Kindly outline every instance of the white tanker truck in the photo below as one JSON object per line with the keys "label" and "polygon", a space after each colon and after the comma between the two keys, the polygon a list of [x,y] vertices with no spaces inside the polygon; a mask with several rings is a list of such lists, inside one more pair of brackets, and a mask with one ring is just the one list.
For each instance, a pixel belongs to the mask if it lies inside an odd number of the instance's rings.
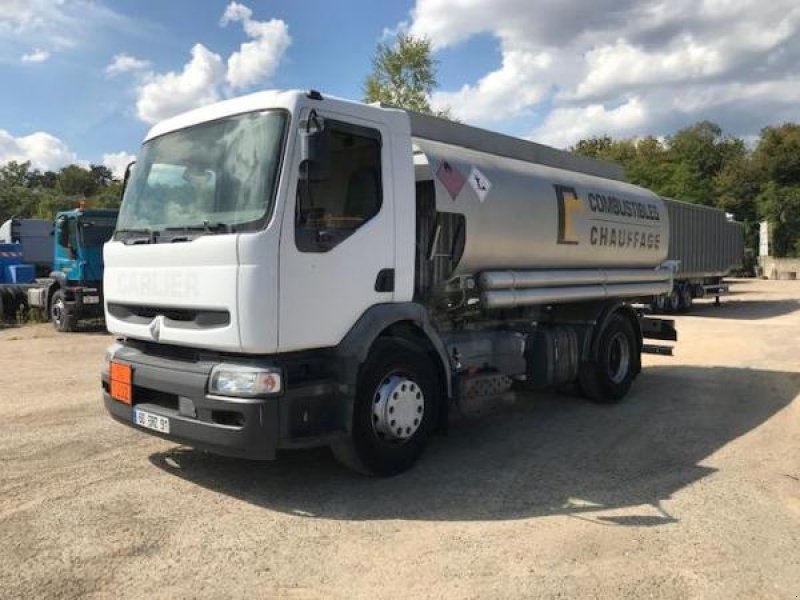
{"label": "white tanker truck", "polygon": [[259,93],[201,108],[157,124],[149,133],[128,178],[114,238],[104,247],[106,324],[120,339],[108,349],[102,379],[105,407],[115,419],[156,435],[224,455],[272,460],[278,450],[329,444],[340,461],[362,472],[388,476],[411,467],[435,431],[445,429],[450,409],[503,394],[516,385],[543,387],[573,384],[593,402],[620,401],[640,371],[643,351],[670,353],[668,347],[643,344],[643,338],[676,340],[673,322],[642,317],[630,304],[672,290],[672,271],[663,267],[669,236],[668,214],[659,196],[623,181],[620,168],[522,140],[407,111],[293,91]]}

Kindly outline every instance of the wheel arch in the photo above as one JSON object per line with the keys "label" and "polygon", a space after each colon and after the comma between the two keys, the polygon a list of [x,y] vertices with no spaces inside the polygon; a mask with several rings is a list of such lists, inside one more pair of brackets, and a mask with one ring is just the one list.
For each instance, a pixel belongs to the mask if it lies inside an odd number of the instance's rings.
{"label": "wheel arch", "polygon": [[383,337],[394,337],[407,340],[422,348],[429,356],[436,368],[441,380],[445,394],[444,400],[448,400],[452,395],[452,371],[446,348],[423,306],[415,303],[379,304],[365,312],[348,333],[337,348],[339,355],[345,360],[348,383],[355,385],[360,367],[366,360],[376,340]]}
{"label": "wheel arch", "polygon": [[53,296],[58,289],[66,288],[66,275],[60,271],[54,271],[50,273],[49,277],[51,281],[47,289],[47,310],[49,314],[51,301]]}

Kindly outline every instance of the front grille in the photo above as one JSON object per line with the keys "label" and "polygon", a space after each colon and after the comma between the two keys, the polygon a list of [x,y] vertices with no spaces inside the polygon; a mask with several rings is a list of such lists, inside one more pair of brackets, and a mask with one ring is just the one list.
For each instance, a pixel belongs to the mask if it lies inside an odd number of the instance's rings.
{"label": "front grille", "polygon": [[184,308],[142,305],[115,303],[109,302],[108,307],[109,312],[117,319],[131,323],[140,324],[148,323],[157,316],[161,316],[168,320],[171,326],[205,328],[222,327],[230,324],[230,313],[226,310],[188,309]]}
{"label": "front grille", "polygon": [[153,356],[173,360],[177,360],[195,363],[200,360],[200,351],[190,347],[179,346],[149,342],[140,340],[130,339],[126,341],[126,345],[130,346],[139,350],[149,356]]}

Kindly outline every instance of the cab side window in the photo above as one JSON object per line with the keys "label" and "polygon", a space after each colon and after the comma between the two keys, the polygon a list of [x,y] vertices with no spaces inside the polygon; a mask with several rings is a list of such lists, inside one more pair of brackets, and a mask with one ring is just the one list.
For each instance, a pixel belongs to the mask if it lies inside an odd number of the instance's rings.
{"label": "cab side window", "polygon": [[345,240],[379,212],[382,204],[381,147],[380,133],[376,130],[326,119],[326,133],[328,137],[324,173],[298,182],[295,237],[298,250],[305,252],[327,252]]}

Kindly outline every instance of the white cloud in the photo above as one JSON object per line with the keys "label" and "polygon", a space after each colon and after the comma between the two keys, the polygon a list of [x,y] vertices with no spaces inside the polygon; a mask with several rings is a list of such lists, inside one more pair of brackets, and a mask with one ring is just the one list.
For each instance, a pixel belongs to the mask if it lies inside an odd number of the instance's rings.
{"label": "white cloud", "polygon": [[220,23],[224,26],[230,23],[238,22],[242,24],[246,35],[254,41],[242,43],[239,50],[235,52],[228,58],[226,79],[233,88],[244,88],[269,79],[274,73],[291,41],[288,30],[288,25],[282,20],[257,21],[252,18],[252,10],[246,6],[232,1],[226,8]]}
{"label": "white cloud", "polygon": [[581,139],[596,135],[612,133],[618,136],[633,135],[647,122],[648,115],[647,108],[638,97],[633,97],[616,108],[607,108],[601,104],[591,104],[578,107],[557,108],[551,111],[542,124],[530,137],[538,142],[558,147],[565,147]]}
{"label": "white cloud", "polygon": [[0,0],[0,42],[3,46],[0,56],[34,46],[47,47],[52,52],[94,42],[98,32],[126,32],[135,35],[154,32],[152,26],[144,21],[123,15],[108,7],[107,3],[94,0]]}
{"label": "white cloud", "polygon": [[114,56],[110,64],[106,66],[105,71],[106,74],[111,77],[128,72],[135,71],[140,71],[149,67],[149,61],[143,60],[124,53],[121,53]]}
{"label": "white cloud", "polygon": [[[540,77],[552,64],[552,57],[548,52],[534,53],[522,51],[510,51],[503,54],[503,62],[500,68],[485,75],[474,85],[467,84],[455,92],[435,92],[430,100],[434,110],[452,109],[459,118],[465,121],[477,121],[498,120],[513,116],[540,102],[549,90]],[[509,90],[518,90],[510,94]]]}
{"label": "white cloud", "polygon": [[44,27],[49,22],[62,20],[64,14],[61,8],[62,2],[55,0],[4,0],[0,5],[0,27],[7,31],[24,32]]}
{"label": "white cloud", "polygon": [[111,170],[114,176],[119,179],[123,177],[128,164],[135,160],[135,155],[127,153],[123,151],[124,152],[108,153],[102,155],[102,164]]}
{"label": "white cloud", "polygon": [[191,109],[217,101],[220,96],[219,88],[225,78],[225,68],[220,56],[198,43],[191,50],[191,59],[180,73],[170,72],[163,74],[151,74],[146,83],[139,88],[136,106],[139,118],[146,122],[153,123]]}
{"label": "white cloud", "polygon": [[50,52],[42,49],[36,48],[32,52],[28,53],[22,55],[21,60],[24,63],[40,63],[44,62],[48,60],[50,56]]}
{"label": "white cloud", "polygon": [[224,26],[230,23],[241,23],[245,33],[252,41],[241,44],[239,50],[230,55],[226,64],[220,56],[199,43],[195,44],[191,51],[191,59],[180,72],[155,73],[147,72],[142,75],[144,82],[138,86],[136,107],[138,117],[145,122],[153,123],[191,109],[215,102],[232,91],[251,86],[264,81],[273,75],[291,41],[286,23],[280,20],[259,21],[252,18],[252,10],[243,4],[232,2],[227,6],[219,24]]}
{"label": "white cloud", "polygon": [[27,136],[15,137],[7,131],[0,129],[0,165],[12,161],[22,162],[30,161],[33,167],[44,170],[56,170],[68,164],[79,162],[75,153],[69,150],[68,146],[60,139],[45,132],[36,132]]}
{"label": "white cloud", "polygon": [[381,34],[379,41],[383,43],[392,43],[397,37],[399,35],[408,33],[410,25],[409,21],[404,20],[398,23],[393,27],[384,27]]}
{"label": "white cloud", "polygon": [[[515,118],[536,115],[543,119],[534,134],[554,144],[568,145],[587,135],[607,133],[614,135],[664,134],[700,119],[712,118],[734,133],[749,135],[778,118],[800,119],[800,106],[791,94],[772,96],[761,90],[784,91],[800,78],[800,5],[794,0],[774,0],[768,4],[749,0],[571,0],[544,3],[524,0],[417,0],[411,14],[410,33],[428,36],[436,49],[453,46],[481,33],[496,37],[502,56],[500,66],[455,89],[437,91],[432,98],[433,107],[450,106],[455,117],[482,125],[502,121],[504,129],[511,129]],[[760,102],[745,100],[757,96]]]}

